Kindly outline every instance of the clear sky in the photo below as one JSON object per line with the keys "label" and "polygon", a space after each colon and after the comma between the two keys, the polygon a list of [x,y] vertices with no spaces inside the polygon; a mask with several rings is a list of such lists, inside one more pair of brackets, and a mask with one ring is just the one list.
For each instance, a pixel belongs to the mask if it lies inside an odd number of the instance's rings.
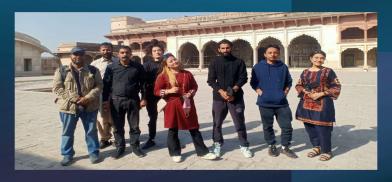
{"label": "clear sky", "polygon": [[144,20],[153,20],[189,16],[212,14],[211,12],[146,12],[128,13],[130,12],[102,13],[97,12],[75,13],[52,13],[50,12],[46,13],[42,12],[38,13],[27,13],[15,13],[15,31],[27,34],[41,41],[41,44],[47,47],[53,52],[55,52],[60,43],[71,42],[83,42],[100,43],[108,40],[103,36],[110,33],[110,18],[114,16],[130,16],[142,18]]}

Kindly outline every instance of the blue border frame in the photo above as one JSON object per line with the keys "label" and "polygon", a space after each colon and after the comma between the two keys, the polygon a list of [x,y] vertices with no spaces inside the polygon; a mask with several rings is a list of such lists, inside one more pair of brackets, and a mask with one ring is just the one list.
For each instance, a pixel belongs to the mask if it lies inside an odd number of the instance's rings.
{"label": "blue border frame", "polygon": [[[388,18],[392,17],[392,12],[388,9],[392,4],[386,0],[378,0],[376,4],[374,0],[317,0],[259,0],[222,0],[218,1],[208,0],[168,0],[133,1],[129,0],[97,0],[93,1],[73,0],[16,0],[3,3],[0,9],[0,39],[3,43],[1,54],[0,81],[1,88],[0,111],[2,120],[0,122],[0,132],[2,143],[0,150],[0,181],[17,181],[33,179],[43,181],[71,181],[144,180],[168,180],[209,181],[218,179],[224,181],[248,181],[252,180],[273,181],[339,181],[392,181],[392,176],[390,164],[392,160],[388,154],[391,150],[391,138],[392,124],[387,114],[392,106],[392,83],[392,73],[388,72],[392,67],[392,46],[388,44],[392,41],[392,36],[388,33],[392,32],[392,24]],[[198,12],[261,11],[265,12],[298,11],[316,12],[321,11],[365,11],[378,12],[378,38],[378,119],[380,127],[378,127],[378,159],[378,171],[373,171],[14,171],[14,164],[14,105],[14,68],[14,51],[14,46],[9,47],[4,45],[14,45],[14,12],[21,12],[188,12],[186,11]],[[154,2],[154,8],[149,7]],[[83,178],[78,177],[83,174]]]}

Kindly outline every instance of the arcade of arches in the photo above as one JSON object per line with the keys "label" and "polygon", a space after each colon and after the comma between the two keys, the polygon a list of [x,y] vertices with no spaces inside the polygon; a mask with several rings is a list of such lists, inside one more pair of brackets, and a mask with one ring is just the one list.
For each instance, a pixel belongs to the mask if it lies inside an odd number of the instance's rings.
{"label": "arcade of arches", "polygon": [[[280,46],[280,59],[292,68],[302,68],[310,66],[309,56],[312,51],[321,48],[320,44],[317,39],[307,35],[301,35],[288,42],[290,43],[285,47],[279,39],[272,37],[268,37],[258,42],[257,47],[253,48],[251,44],[247,41],[242,39],[237,39],[233,41],[233,47],[232,51],[233,55],[244,60],[247,67],[251,67],[264,58],[265,47],[272,44]],[[196,45],[190,42],[187,42],[181,45],[177,53],[178,57],[183,63],[185,68],[207,68],[209,64],[218,54],[218,43],[214,41],[209,41],[202,46],[201,50],[198,49]],[[356,48],[345,48],[340,54],[341,64],[342,68],[346,68],[377,67],[376,47],[370,49],[365,53],[362,49]],[[347,28],[341,32],[341,41],[344,42],[361,39],[364,40],[364,31],[359,28],[355,27],[353,28]],[[148,46],[149,42],[142,43],[135,43],[129,44],[134,53],[140,52],[136,54],[131,58],[138,62],[144,62],[150,58],[149,56],[141,53]],[[367,30],[367,38],[377,38],[377,25]],[[166,47],[166,43],[160,40],[160,42]]]}
{"label": "arcade of arches", "polygon": [[350,48],[350,46],[341,52],[341,64],[342,68],[358,68],[362,67],[366,68],[371,67],[377,67],[377,57],[376,53],[377,51],[377,47],[372,47],[368,48],[368,45],[363,42],[373,41],[377,39],[377,26],[372,26],[365,29],[358,27],[353,27],[347,28],[341,31],[341,44],[348,44],[352,43],[360,46]]}
{"label": "arcade of arches", "polygon": [[[356,48],[350,48],[345,50],[344,50],[341,55],[341,63],[343,68],[349,68],[362,67],[365,65],[369,67],[377,67],[376,61],[377,57],[376,52],[377,52],[377,48],[373,48],[365,52],[363,50]],[[367,57],[366,64],[365,61],[365,55]]]}

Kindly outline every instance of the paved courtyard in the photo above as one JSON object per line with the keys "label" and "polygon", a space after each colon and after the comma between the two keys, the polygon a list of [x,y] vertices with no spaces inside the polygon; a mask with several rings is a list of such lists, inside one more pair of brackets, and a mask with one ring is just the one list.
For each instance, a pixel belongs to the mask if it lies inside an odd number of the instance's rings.
{"label": "paved courtyard", "polygon": [[[167,131],[163,126],[163,112],[158,115],[157,147],[147,150],[147,156],[143,158],[138,158],[131,153],[127,143],[126,154],[123,158],[116,160],[111,157],[114,147],[109,147],[101,151],[101,155],[104,159],[101,163],[91,164],[88,158],[82,125],[79,122],[75,134],[75,154],[76,161],[72,166],[64,167],[58,164],[61,159],[60,150],[61,124],[57,107],[53,102],[55,95],[48,91],[52,83],[52,76],[28,77],[15,77],[15,170],[29,170],[33,169],[44,170],[94,169],[121,170],[138,170],[147,169],[151,170],[194,169],[228,169],[263,170],[267,169],[286,170],[332,170],[341,169],[364,170],[377,170],[377,71],[364,72],[356,70],[336,71],[342,84],[342,92],[339,99],[335,103],[337,123],[334,127],[332,140],[334,157],[331,161],[324,162],[318,161],[317,158],[311,159],[305,156],[311,147],[302,123],[293,119],[293,137],[292,148],[298,155],[299,159],[291,159],[282,154],[276,158],[268,156],[267,145],[263,138],[259,112],[256,104],[256,95],[248,83],[244,86],[246,107],[245,112],[246,124],[251,150],[255,153],[254,157],[249,159],[243,157],[238,147],[239,143],[234,127],[231,116],[227,116],[223,126],[225,142],[223,149],[224,154],[221,159],[214,161],[206,161],[196,156],[190,135],[187,131],[180,131],[180,142],[187,146],[182,150],[184,161],[180,163],[174,163],[169,156],[166,146],[166,139]],[[212,143],[212,123],[211,110],[212,99],[211,88],[206,84],[207,76],[206,71],[199,72],[195,70],[194,72],[199,88],[195,99],[200,126],[206,145],[210,147]],[[147,125],[148,119],[146,109],[142,108],[140,126],[142,132],[141,139],[142,144],[148,137],[148,129]],[[290,106],[294,115],[299,100],[296,96],[295,88],[288,95]],[[292,76],[295,84],[299,77],[301,70],[292,70]],[[278,144],[280,141],[280,130],[276,123],[275,127]],[[126,123],[126,135],[128,132],[128,127]]]}

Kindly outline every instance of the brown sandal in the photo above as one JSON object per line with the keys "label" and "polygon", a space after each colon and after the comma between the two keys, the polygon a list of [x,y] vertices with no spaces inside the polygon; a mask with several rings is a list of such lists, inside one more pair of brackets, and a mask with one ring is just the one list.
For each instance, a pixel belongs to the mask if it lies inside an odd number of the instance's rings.
{"label": "brown sandal", "polygon": [[313,158],[321,154],[321,150],[320,147],[314,147],[313,146],[312,151],[308,152],[307,157],[312,158]]}
{"label": "brown sandal", "polygon": [[322,161],[326,161],[330,160],[333,156],[331,152],[327,153],[325,153],[321,154],[319,160]]}

